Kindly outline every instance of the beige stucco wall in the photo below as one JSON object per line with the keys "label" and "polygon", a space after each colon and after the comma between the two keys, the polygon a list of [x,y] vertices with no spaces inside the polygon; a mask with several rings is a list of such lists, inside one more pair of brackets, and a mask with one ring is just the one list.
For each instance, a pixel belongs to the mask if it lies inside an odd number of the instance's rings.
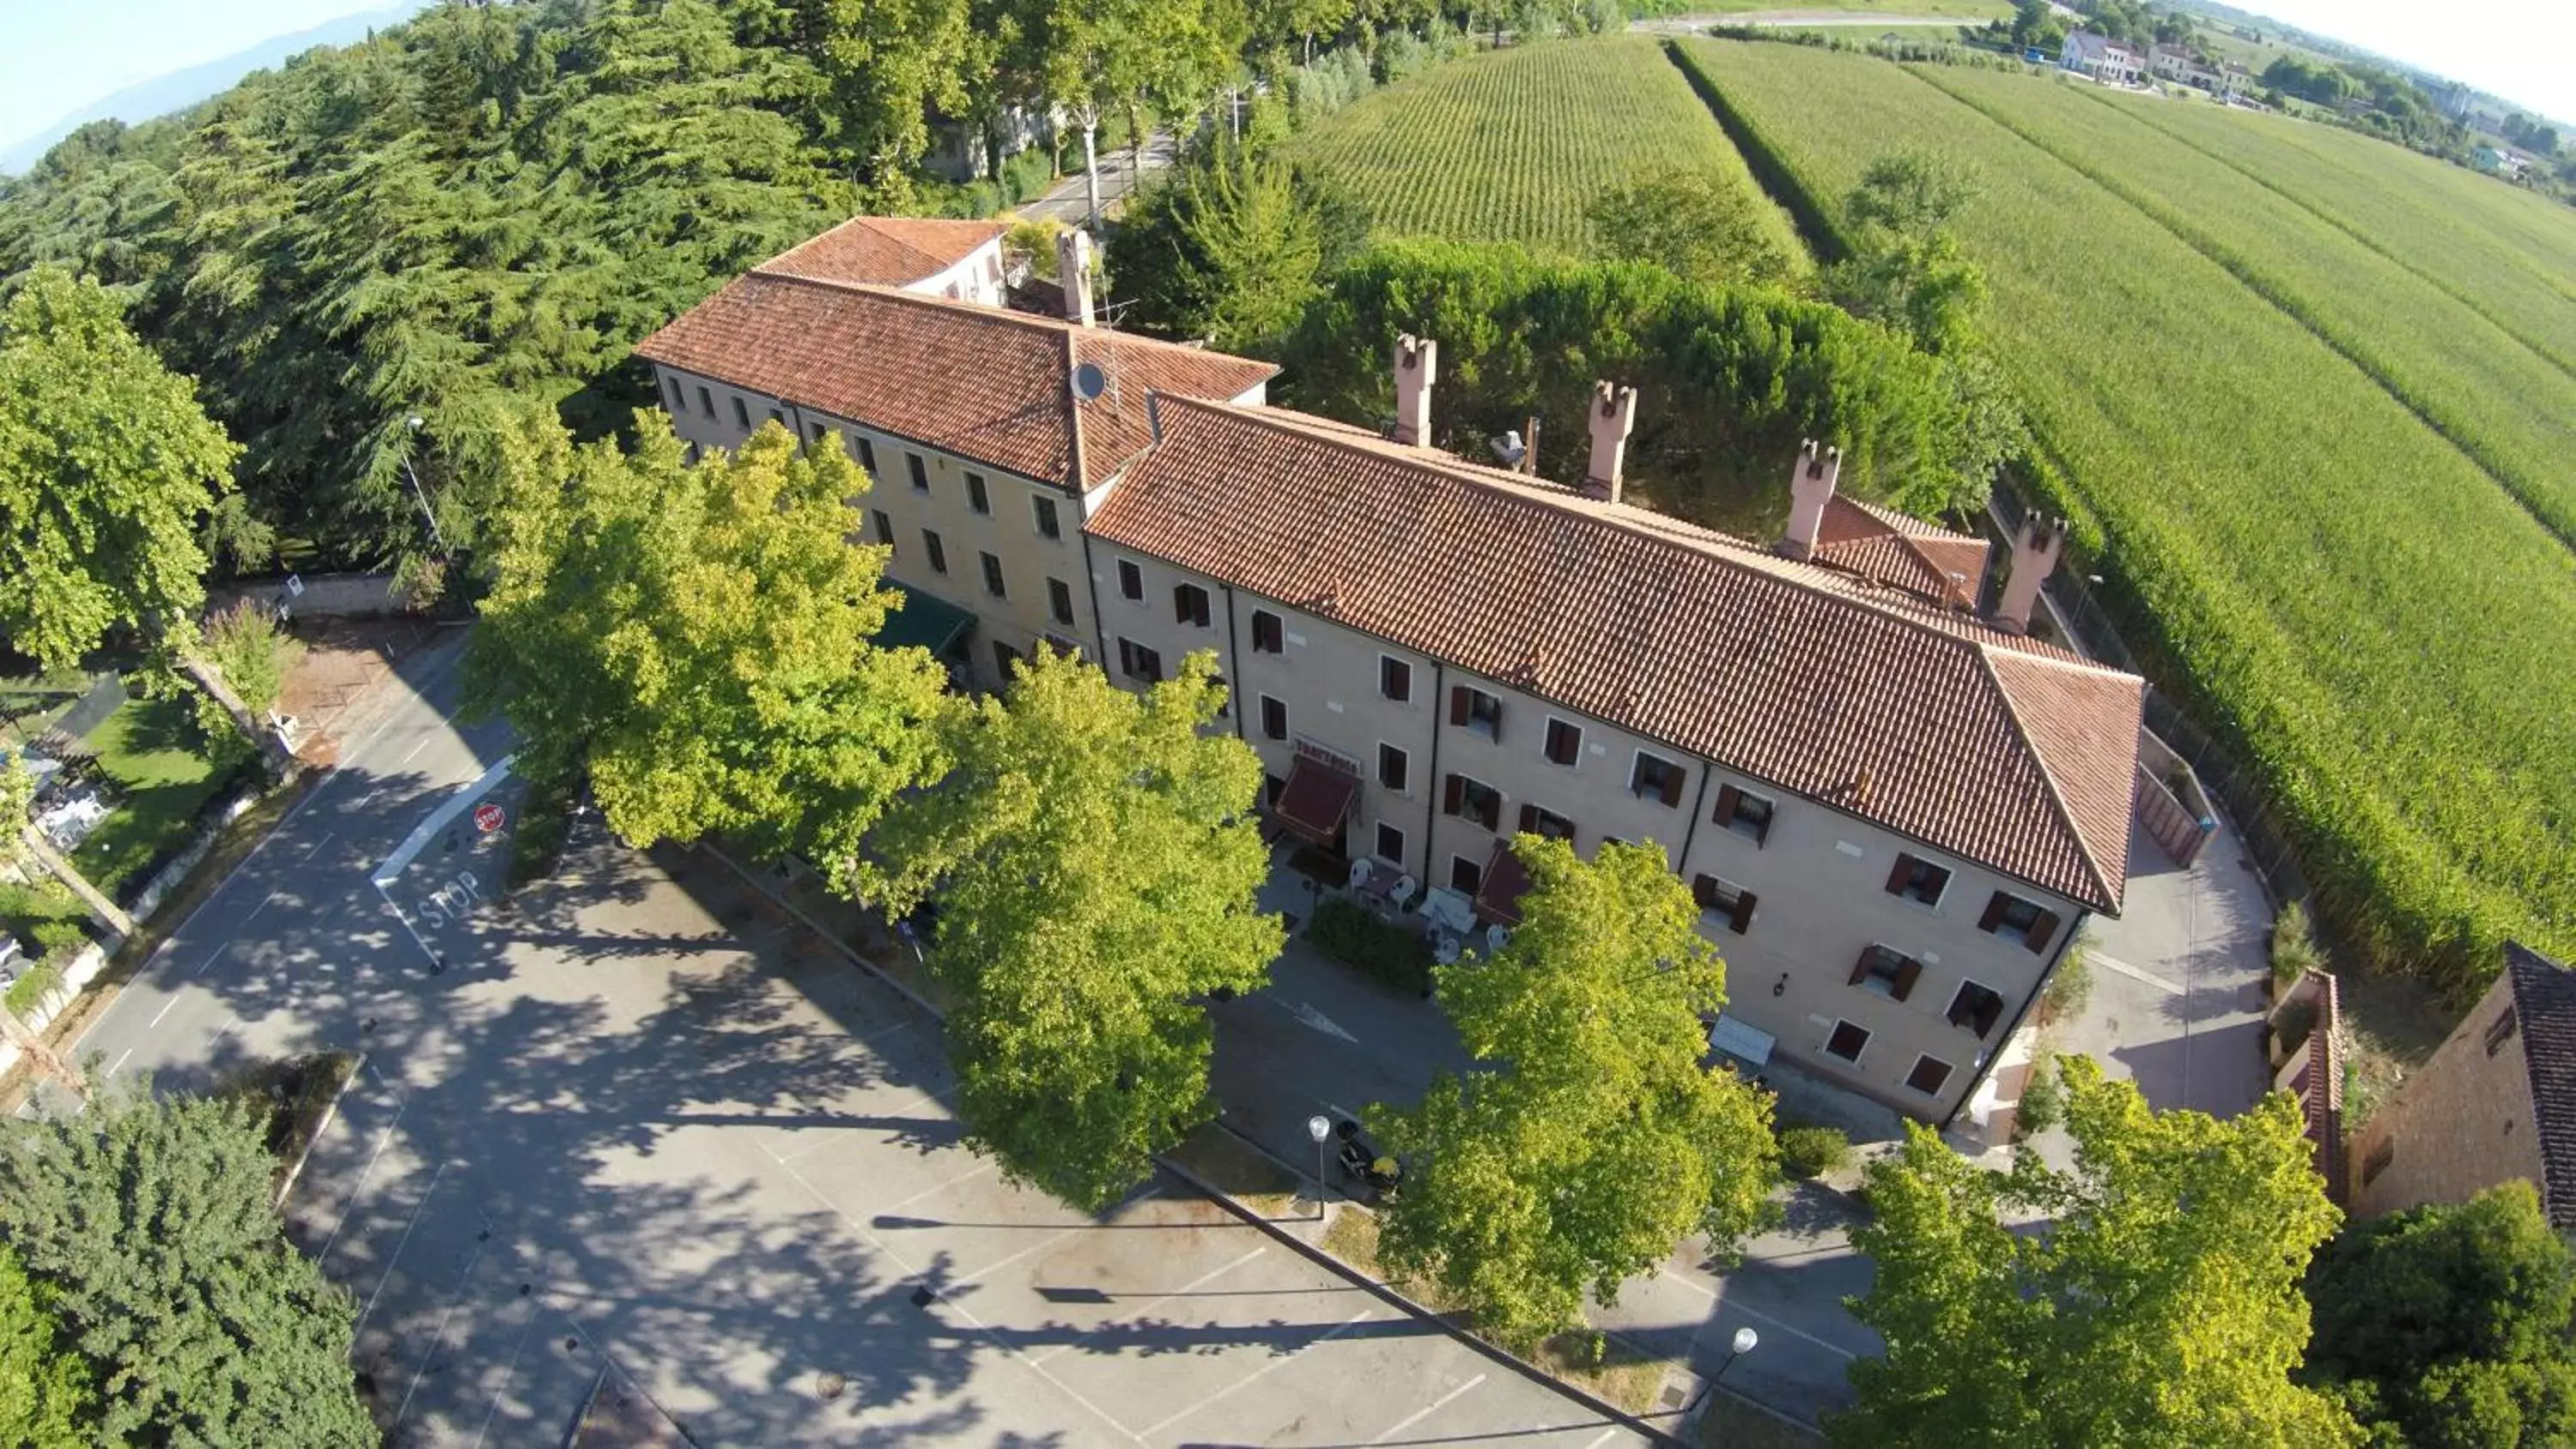
{"label": "beige stucco wall", "polygon": [[1001,247],[1003,237],[997,235],[975,251],[944,270],[906,285],[905,290],[994,306],[1003,305]]}
{"label": "beige stucco wall", "polygon": [[[2540,1183],[2544,1170],[2520,1028],[2491,1055],[2485,1046],[2489,1030],[2512,1006],[2510,977],[2502,975],[2435,1053],[2347,1144],[2351,1213],[2360,1219],[2427,1203],[2461,1201],[2494,1184],[2516,1178]],[[2365,1182],[2366,1166],[2384,1145],[2393,1149],[2386,1166]]]}

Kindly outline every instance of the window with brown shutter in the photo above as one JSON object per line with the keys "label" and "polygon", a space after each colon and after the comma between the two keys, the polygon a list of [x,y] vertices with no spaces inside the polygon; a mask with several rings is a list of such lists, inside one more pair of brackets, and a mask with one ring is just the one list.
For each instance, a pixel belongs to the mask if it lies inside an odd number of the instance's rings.
{"label": "window with brown shutter", "polygon": [[1676,763],[1640,750],[1632,767],[1631,793],[1641,798],[1653,798],[1668,807],[1677,806],[1685,777],[1685,770]]}
{"label": "window with brown shutter", "polygon": [[1289,734],[1289,718],[1286,704],[1277,698],[1264,695],[1260,697],[1260,716],[1265,737],[1274,740],[1286,740]]}
{"label": "window with brown shutter", "polygon": [[1267,610],[1255,609],[1252,614],[1252,638],[1254,653],[1282,653],[1284,646],[1284,632],[1281,617],[1275,613]]}
{"label": "window with brown shutter", "polygon": [[1383,697],[1393,702],[1408,702],[1411,697],[1412,670],[1409,662],[1390,656],[1380,655],[1380,689]]}
{"label": "window with brown shutter", "polygon": [[1141,601],[1145,598],[1143,578],[1140,567],[1133,561],[1121,560],[1116,563],[1121,595],[1128,600]]}
{"label": "window with brown shutter", "polygon": [[1756,899],[1754,894],[1712,876],[1701,874],[1695,877],[1692,884],[1694,897],[1703,916],[1724,921],[1731,932],[1744,935],[1751,923]]}
{"label": "window with brown shutter", "polygon": [[1525,803],[1519,811],[1519,831],[1572,842],[1575,838],[1577,828],[1571,820],[1535,804]]}
{"label": "window with brown shutter", "polygon": [[1185,583],[1174,587],[1175,621],[1203,628],[1208,627],[1210,619],[1210,597],[1206,590],[1198,585]]}
{"label": "window with brown shutter", "polygon": [[1455,685],[1451,692],[1449,721],[1451,725],[1477,731],[1498,742],[1501,702],[1498,698],[1467,685]]}
{"label": "window with brown shutter", "polygon": [[1954,1026],[1967,1028],[1980,1038],[1987,1036],[1998,1022],[2005,1005],[2004,997],[1991,989],[1971,980],[1962,982],[1946,1014],[1946,1019]]}
{"label": "window with brown shutter", "polygon": [[1409,756],[1405,750],[1382,742],[1379,747],[1378,775],[1380,784],[1385,788],[1402,793],[1408,788],[1409,770]]}
{"label": "window with brown shutter", "polygon": [[1979,930],[2018,941],[2035,954],[2044,954],[2054,940],[2061,921],[2058,916],[2035,903],[2003,891],[1996,891],[1979,920]]}
{"label": "window with brown shutter", "polygon": [[1951,875],[1947,869],[1910,854],[1900,852],[1885,887],[1886,891],[1928,906],[1938,906]]}
{"label": "window with brown shutter", "polygon": [[1847,984],[1876,992],[1901,1002],[1908,998],[1922,971],[1921,962],[1881,945],[1873,944],[1860,953]]}
{"label": "window with brown shutter", "polygon": [[1758,847],[1765,843],[1773,815],[1773,803],[1768,799],[1750,794],[1730,785],[1722,785],[1718,791],[1717,803],[1712,815],[1713,823],[1754,841]]}
{"label": "window with brown shutter", "polygon": [[1473,778],[1451,773],[1443,782],[1443,809],[1446,814],[1475,820],[1489,830],[1498,829],[1502,797],[1493,787]]}
{"label": "window with brown shutter", "polygon": [[1544,757],[1552,763],[1569,767],[1577,764],[1581,753],[1582,731],[1579,726],[1551,717],[1547,722],[1543,746]]}

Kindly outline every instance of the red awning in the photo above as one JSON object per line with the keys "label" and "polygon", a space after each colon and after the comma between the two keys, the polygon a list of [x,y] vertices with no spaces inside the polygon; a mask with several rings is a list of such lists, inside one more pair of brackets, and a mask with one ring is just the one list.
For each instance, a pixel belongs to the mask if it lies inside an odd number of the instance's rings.
{"label": "red awning", "polygon": [[1518,901],[1532,884],[1522,863],[1512,849],[1509,840],[1499,841],[1483,873],[1474,904],[1479,917],[1488,921],[1508,925],[1519,925]]}
{"label": "red awning", "polygon": [[1291,770],[1273,810],[1274,817],[1285,827],[1318,845],[1331,848],[1339,844],[1340,831],[1359,791],[1359,781],[1353,776],[1302,755],[1293,761]]}

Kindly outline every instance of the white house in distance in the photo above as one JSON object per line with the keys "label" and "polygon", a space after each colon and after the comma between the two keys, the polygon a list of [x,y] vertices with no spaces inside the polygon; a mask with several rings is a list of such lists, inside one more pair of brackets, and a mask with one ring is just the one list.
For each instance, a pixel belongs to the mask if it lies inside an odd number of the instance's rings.
{"label": "white house in distance", "polygon": [[[731,284],[638,346],[680,436],[701,447],[735,447],[766,417],[811,446],[843,446],[871,472],[856,537],[887,549],[886,575],[908,598],[886,637],[942,652],[971,687],[993,688],[1030,648],[1074,649],[1132,688],[1150,687],[1197,650],[1213,653],[1232,702],[1224,721],[1263,761],[1269,825],[1331,868],[1419,886],[1418,915],[1457,935],[1512,927],[1528,882],[1509,844],[1521,832],[1563,838],[1588,857],[1609,839],[1654,844],[1691,891],[1731,976],[1712,1042],[1755,1069],[1781,1061],[1936,1123],[1965,1108],[2088,916],[2120,911],[2127,871],[2143,681],[2027,636],[2032,607],[2063,542],[2053,528],[2025,530],[1993,611],[1976,611],[1988,544],[1839,496],[1839,450],[1809,443],[1791,465],[1789,528],[1778,541],[1741,540],[1624,503],[1621,480],[1636,391],[1597,385],[1586,483],[1572,488],[1430,447],[1437,345],[1395,338],[1396,423],[1386,433],[1268,405],[1272,365],[1092,327],[1087,285],[1075,282],[1064,321],[815,272],[813,243]],[[1087,277],[1073,232],[1063,273]]]}
{"label": "white house in distance", "polygon": [[2131,47],[2095,32],[2079,31],[2068,35],[2059,62],[2064,69],[2087,75],[2105,84],[2134,86],[2140,83],[2145,72],[2144,58]]}

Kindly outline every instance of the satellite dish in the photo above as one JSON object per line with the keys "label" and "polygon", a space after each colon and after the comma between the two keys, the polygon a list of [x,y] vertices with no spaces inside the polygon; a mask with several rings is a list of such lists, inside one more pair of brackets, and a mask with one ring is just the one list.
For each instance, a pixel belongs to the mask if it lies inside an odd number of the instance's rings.
{"label": "satellite dish", "polygon": [[1109,387],[1109,376],[1098,364],[1086,362],[1078,365],[1074,370],[1072,383],[1074,394],[1079,401],[1086,402],[1098,399]]}

